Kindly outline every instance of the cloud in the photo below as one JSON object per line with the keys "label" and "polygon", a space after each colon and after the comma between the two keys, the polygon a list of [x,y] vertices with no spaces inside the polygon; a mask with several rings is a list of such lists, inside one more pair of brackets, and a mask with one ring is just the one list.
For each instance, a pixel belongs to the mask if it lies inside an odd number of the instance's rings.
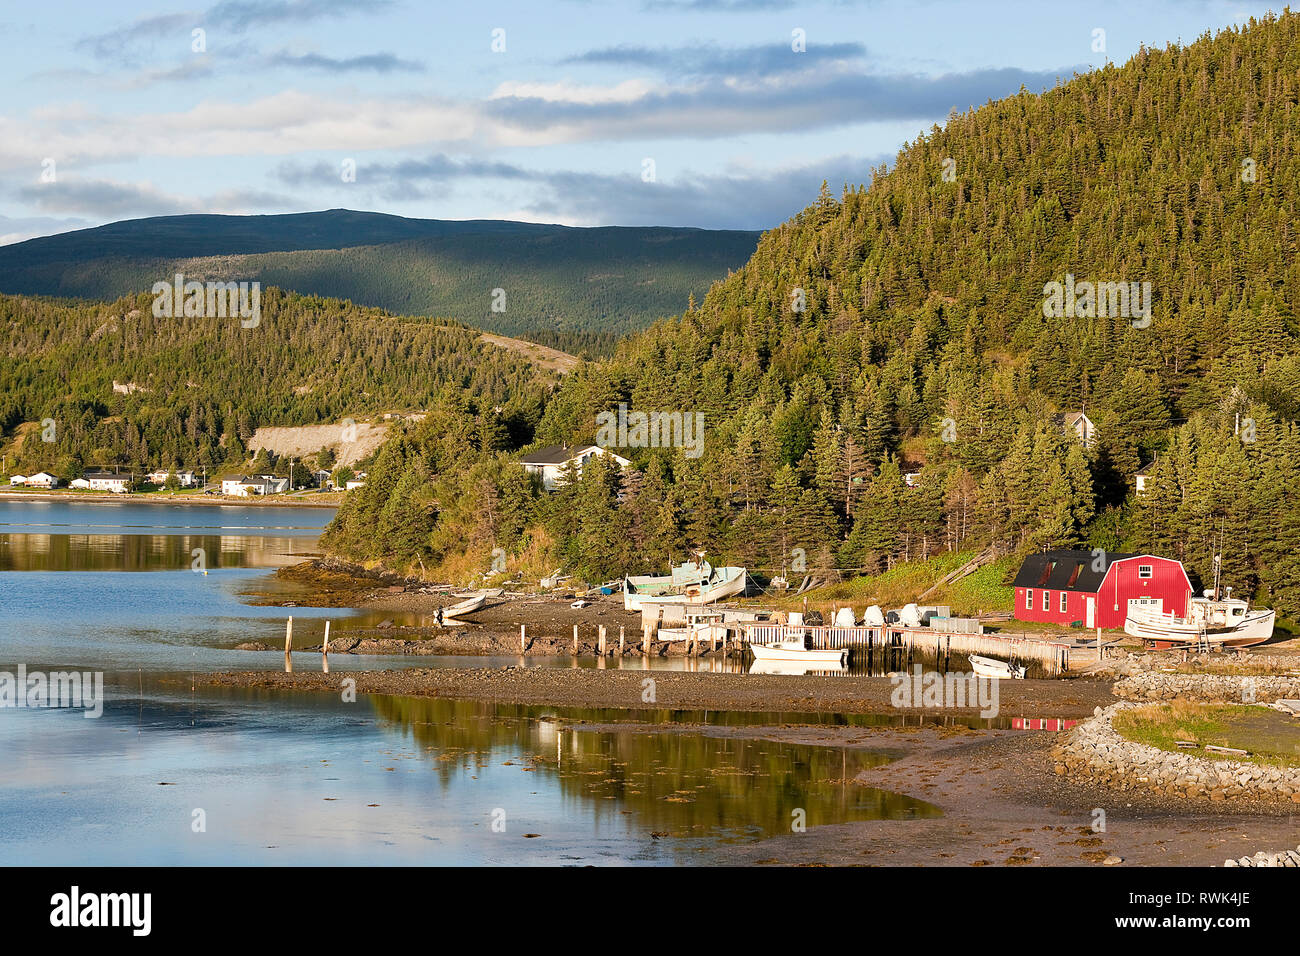
{"label": "cloud", "polygon": [[87,51],[102,59],[112,59],[124,57],[132,47],[140,43],[171,35],[188,35],[190,30],[196,27],[200,15],[192,12],[183,12],[140,18],[125,26],[103,33],[82,38],[76,44],[76,48]]}
{"label": "cloud", "polygon": [[196,28],[240,34],[257,27],[290,23],[304,23],[323,18],[375,12],[393,6],[393,0],[277,0],[270,2],[243,0],[225,0],[204,11],[191,11],[145,17],[109,31],[84,37],[77,42],[76,48],[89,52],[101,59],[124,59],[138,47],[168,37],[183,39],[188,48],[191,31]]}
{"label": "cloud", "polygon": [[317,70],[334,73],[343,73],[366,71],[384,74],[399,72],[424,72],[425,66],[419,62],[397,58],[394,54],[385,52],[338,58],[315,53],[293,54],[286,51],[280,51],[267,57],[267,65],[274,67],[287,67]]}
{"label": "cloud", "polygon": [[[358,165],[356,185],[376,199],[399,201],[440,199],[450,194],[457,180],[488,180],[528,184],[532,198],[523,203],[518,213],[531,220],[588,225],[666,225],[742,229],[771,229],[811,203],[824,179],[836,190],[845,183],[857,185],[869,182],[871,169],[886,162],[886,156],[869,160],[845,155],[822,159],[801,165],[769,169],[735,166],[717,174],[697,174],[687,171],[671,179],[645,183],[638,173],[604,174],[575,170],[550,171],[531,169],[509,163],[436,154],[426,158]],[[287,162],[275,174],[282,182],[298,187],[330,188],[340,186],[339,168],[323,162],[306,166]]]}
{"label": "cloud", "polygon": [[57,182],[23,186],[16,191],[17,198],[32,207],[49,212],[76,213],[95,221],[154,216],[220,212],[239,213],[258,211],[268,208],[298,208],[301,204],[291,197],[269,192],[231,190],[208,197],[175,195],[162,192],[151,185],[102,179],[61,178]]}
{"label": "cloud", "polygon": [[7,245],[33,238],[86,227],[95,224],[89,220],[77,218],[31,217],[8,217],[0,214],[0,245]]}
{"label": "cloud", "polygon": [[1034,92],[1052,86],[1070,73],[1005,68],[976,70],[933,77],[913,74],[812,73],[739,82],[717,78],[688,86],[657,89],[628,102],[580,102],[523,95],[494,97],[483,106],[486,116],[521,140],[530,132],[575,141],[591,139],[614,140],[648,138],[713,138],[749,132],[797,132],[875,121],[943,119],[952,109],[964,110],[1017,92],[1022,85]]}
{"label": "cloud", "polygon": [[587,51],[561,60],[563,64],[601,65],[650,68],[672,77],[725,76],[761,76],[828,68],[864,58],[867,51],[863,44],[855,42],[810,45],[805,52],[795,53],[787,42],[728,49],[714,44],[694,44],[670,48],[653,48],[631,45],[624,45]]}

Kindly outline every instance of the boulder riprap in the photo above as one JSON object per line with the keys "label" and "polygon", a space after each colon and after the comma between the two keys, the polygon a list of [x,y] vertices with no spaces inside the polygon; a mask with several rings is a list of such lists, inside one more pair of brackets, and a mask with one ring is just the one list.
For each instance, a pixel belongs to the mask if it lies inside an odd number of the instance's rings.
{"label": "boulder riprap", "polygon": [[1190,754],[1167,751],[1126,739],[1113,727],[1113,717],[1122,711],[1145,705],[1129,702],[1121,702],[1105,708],[1097,715],[1072,728],[1054,748],[1055,770],[1058,775],[1085,776],[1097,782],[1123,790],[1150,790],[1168,795],[1217,801],[1247,796],[1300,802],[1300,768],[1272,766],[1237,760],[1210,760]]}

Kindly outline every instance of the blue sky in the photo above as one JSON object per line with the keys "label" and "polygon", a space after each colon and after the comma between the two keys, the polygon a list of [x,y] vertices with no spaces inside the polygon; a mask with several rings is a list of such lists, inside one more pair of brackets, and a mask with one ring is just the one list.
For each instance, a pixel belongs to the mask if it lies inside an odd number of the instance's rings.
{"label": "blue sky", "polygon": [[[1124,62],[1142,45],[1163,47],[1261,15],[1278,4],[1216,0],[1080,2],[893,0],[536,0],[529,2],[378,0],[205,0],[187,3],[48,0],[0,7],[4,99],[0,109],[0,243],[128,218],[189,212],[274,213],[345,207],[429,218],[504,218],[572,224],[676,225],[757,229],[774,227],[811,201],[821,181],[864,183],[904,145],[949,115],[1026,87],[1036,91],[1109,60]],[[1104,53],[1094,50],[1098,30],[1104,30]]]}

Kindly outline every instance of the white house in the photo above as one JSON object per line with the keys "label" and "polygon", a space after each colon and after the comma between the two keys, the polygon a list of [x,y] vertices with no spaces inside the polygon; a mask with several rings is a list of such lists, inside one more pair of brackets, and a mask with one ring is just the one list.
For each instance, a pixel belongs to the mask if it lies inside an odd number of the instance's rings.
{"label": "white house", "polygon": [[345,491],[350,491],[365,485],[365,479],[354,479],[346,482],[345,485]]}
{"label": "white house", "polygon": [[88,472],[83,476],[89,490],[106,491],[114,493],[125,493],[131,490],[131,476],[114,474],[105,472]]}
{"label": "white house", "polygon": [[[158,485],[164,485],[172,473],[168,470],[161,470],[150,473],[145,476],[145,480],[150,483]],[[190,471],[180,471],[175,473],[180,487],[193,487],[196,483],[196,477],[194,472]]]}
{"label": "white house", "polygon": [[1066,432],[1073,432],[1082,445],[1086,448],[1091,448],[1096,438],[1096,426],[1084,411],[1066,413],[1058,418]]}
{"label": "white house", "polygon": [[19,474],[10,475],[10,482],[11,486],[22,486],[27,484],[28,478],[27,476]]}
{"label": "white house", "polygon": [[88,479],[84,477],[80,477],[72,480],[69,484],[70,488],[84,490],[90,489],[90,483]]}
{"label": "white house", "polygon": [[596,445],[571,446],[563,445],[554,445],[541,448],[524,456],[519,460],[528,473],[540,475],[544,490],[554,490],[564,484],[566,471],[572,462],[579,478],[583,467],[594,455],[609,455],[622,468],[628,467],[632,462],[607,449]]}
{"label": "white house", "polygon": [[1139,495],[1146,493],[1152,480],[1151,472],[1154,467],[1154,461],[1144,466],[1135,473],[1136,490]]}
{"label": "white house", "polygon": [[26,484],[31,487],[51,489],[58,486],[59,480],[57,477],[45,472],[39,472],[33,475],[28,476]]}
{"label": "white house", "polygon": [[248,476],[228,475],[221,478],[221,490],[223,494],[239,497],[273,494],[287,490],[289,482],[287,478],[278,478],[274,476]]}

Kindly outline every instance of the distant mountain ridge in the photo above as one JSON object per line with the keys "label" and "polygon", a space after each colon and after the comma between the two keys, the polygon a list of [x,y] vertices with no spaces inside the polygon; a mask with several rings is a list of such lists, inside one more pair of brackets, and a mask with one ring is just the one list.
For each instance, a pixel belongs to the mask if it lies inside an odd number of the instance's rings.
{"label": "distant mountain ridge", "polygon": [[0,247],[0,292],[111,300],[143,290],[179,271],[194,279],[249,279],[305,294],[339,298],[401,314],[452,318],[486,330],[530,338],[563,348],[606,347],[611,339],[681,311],[692,293],[701,298],[712,283],[745,263],[757,245],[760,233],[671,227],[578,227],[497,220],[427,220],[334,208],[321,212],[256,216],[187,215],[128,220]]}

